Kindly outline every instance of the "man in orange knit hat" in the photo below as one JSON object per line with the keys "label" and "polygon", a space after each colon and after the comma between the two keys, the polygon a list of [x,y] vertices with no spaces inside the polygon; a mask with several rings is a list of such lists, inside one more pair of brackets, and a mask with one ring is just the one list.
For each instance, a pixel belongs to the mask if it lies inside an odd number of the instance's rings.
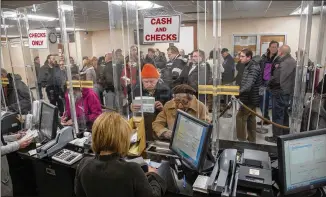
{"label": "man in orange knit hat", "polygon": [[[150,64],[145,64],[143,68],[141,73],[142,89],[142,96],[147,96],[154,97],[155,99],[155,110],[154,114],[152,113],[144,113],[146,136],[147,141],[150,141],[154,139],[152,127],[152,123],[155,119],[158,113],[162,111],[164,104],[172,98],[171,92],[169,88],[169,87],[159,80],[160,76],[158,71],[157,70],[154,65]],[[141,96],[140,91],[140,84],[137,84],[134,90],[133,91],[133,98]],[[140,110],[141,106],[141,105],[132,104],[131,102],[128,103],[131,103],[131,111],[135,111]],[[129,96],[130,100],[133,99],[131,96]]]}

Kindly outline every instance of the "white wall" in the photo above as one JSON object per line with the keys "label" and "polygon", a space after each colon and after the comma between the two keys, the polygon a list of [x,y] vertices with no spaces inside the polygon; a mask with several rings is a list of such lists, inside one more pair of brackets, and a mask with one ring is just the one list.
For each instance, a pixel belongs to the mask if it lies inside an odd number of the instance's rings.
{"label": "white wall", "polygon": [[[292,56],[298,48],[300,21],[300,16],[291,16],[289,17],[261,18],[239,19],[222,20],[222,36],[221,43],[223,48],[227,48],[232,51],[233,49],[232,44],[233,34],[257,34],[280,33],[287,33],[287,44],[292,48]],[[92,38],[93,56],[99,56],[111,50],[115,47],[122,48],[122,30],[116,30],[114,34],[114,38],[111,43],[109,31],[99,31],[93,32]],[[197,29],[198,43],[198,47],[206,52],[207,55],[214,45],[213,34],[213,21],[208,21],[206,25],[206,37],[205,34],[204,21],[201,21]],[[317,42],[319,23],[319,16],[313,16],[310,51],[309,57],[314,62],[316,54]],[[141,45],[140,48],[145,53],[149,47],[158,48],[165,53],[169,43],[159,43],[161,44],[149,45]],[[134,43],[133,33],[131,30],[130,35],[130,44]],[[326,55],[326,45],[325,43],[323,54],[324,60]],[[125,47],[127,40],[127,35],[125,31]],[[193,42],[190,39],[189,42]]]}

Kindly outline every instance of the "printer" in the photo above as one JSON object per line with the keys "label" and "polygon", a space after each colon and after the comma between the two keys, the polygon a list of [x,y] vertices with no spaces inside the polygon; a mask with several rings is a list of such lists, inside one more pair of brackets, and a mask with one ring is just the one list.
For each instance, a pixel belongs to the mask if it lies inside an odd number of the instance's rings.
{"label": "printer", "polygon": [[270,158],[267,152],[255,150],[244,149],[239,166],[237,170],[237,174],[235,182],[237,182],[237,187],[236,196],[239,197],[261,196],[266,197],[273,197],[272,182],[272,174],[271,163]]}
{"label": "printer", "polygon": [[59,150],[66,146],[68,143],[74,139],[73,132],[73,128],[69,126],[67,126],[58,131],[54,139],[48,142],[41,146],[36,149],[38,158],[42,159],[43,158],[48,156],[52,157],[51,156]]}
{"label": "printer", "polygon": [[7,134],[11,133],[15,133],[21,129],[22,124],[17,117],[19,115],[15,112],[7,111],[1,111],[1,130],[2,134],[6,135]]}

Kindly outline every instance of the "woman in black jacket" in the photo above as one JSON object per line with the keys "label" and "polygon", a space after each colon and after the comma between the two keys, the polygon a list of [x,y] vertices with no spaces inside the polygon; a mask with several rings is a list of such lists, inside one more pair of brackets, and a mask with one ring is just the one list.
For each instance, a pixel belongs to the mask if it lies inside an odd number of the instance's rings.
{"label": "woman in black jacket", "polygon": [[123,161],[122,156],[126,155],[129,149],[130,141],[132,130],[127,121],[120,114],[113,112],[106,112],[97,118],[93,125],[92,140],[92,148],[96,155],[95,157],[85,157],[80,163],[77,169],[75,180],[75,191],[77,196],[98,197],[110,196],[129,197],[148,197],[155,196],[159,197],[163,195],[166,189],[165,182],[160,176],[153,172],[145,174],[139,164],[130,162]]}

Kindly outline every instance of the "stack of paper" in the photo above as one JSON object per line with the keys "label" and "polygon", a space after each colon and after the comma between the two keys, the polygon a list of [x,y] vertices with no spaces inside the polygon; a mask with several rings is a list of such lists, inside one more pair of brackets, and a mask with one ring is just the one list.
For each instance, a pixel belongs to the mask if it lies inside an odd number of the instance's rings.
{"label": "stack of paper", "polygon": [[199,192],[205,193],[208,194],[207,187],[207,182],[209,178],[210,177],[206,176],[199,175],[196,180],[194,184],[193,185],[193,190]]}

